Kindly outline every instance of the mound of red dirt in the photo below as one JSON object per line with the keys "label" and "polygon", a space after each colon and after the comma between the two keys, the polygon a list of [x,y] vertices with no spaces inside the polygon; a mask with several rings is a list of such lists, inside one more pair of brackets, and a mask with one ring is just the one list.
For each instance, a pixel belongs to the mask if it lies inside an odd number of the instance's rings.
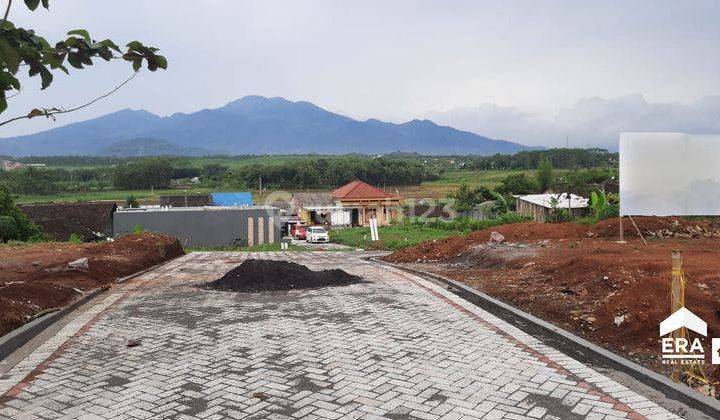
{"label": "mound of red dirt", "polygon": [[[182,248],[178,240],[169,236],[149,233],[119,237],[115,242],[76,244],[53,242],[16,246],[0,246],[0,336],[32,320],[34,316],[48,310],[65,306],[71,303],[85,292],[112,283],[117,279],[134,273],[183,254]],[[87,257],[87,268],[70,268],[67,263]]]}
{"label": "mound of red dirt", "polygon": [[217,290],[249,293],[267,291],[281,291],[297,289],[304,289],[354,284],[363,281],[360,277],[352,275],[340,269],[313,271],[306,266],[291,262],[285,261],[259,260],[251,259],[245,261],[239,266],[231,270],[218,280],[203,285],[204,288]]}
{"label": "mound of red dirt", "polygon": [[[671,279],[671,251],[676,249],[683,252],[686,287],[686,306],[708,324],[708,338],[720,335],[720,240],[713,238],[681,239],[666,239],[651,241],[647,247],[639,239],[632,239],[626,244],[594,238],[580,240],[557,242],[544,247],[534,248],[535,254],[501,266],[490,264],[471,266],[467,264],[418,264],[423,269],[433,271],[469,284],[482,291],[578,334],[587,339],[662,372],[664,368],[658,363],[660,352],[658,330],[659,323],[670,314],[669,286]],[[709,369],[714,377],[720,377],[720,369]],[[498,246],[498,251],[504,256],[507,252]]]}
{"label": "mound of red dirt", "polygon": [[[637,229],[632,223],[633,220],[638,228],[646,237],[655,238],[690,238],[713,237],[720,237],[720,230],[716,225],[715,221],[711,218],[695,220],[678,217],[634,217],[632,220],[628,218],[624,219],[623,226],[623,231],[626,237],[638,237]],[[590,231],[599,237],[608,238],[614,238],[619,237],[619,217],[601,221],[590,227]]]}
{"label": "mound of red dirt", "polygon": [[[497,232],[503,235],[508,242],[530,243],[548,240],[573,240],[596,237],[610,239],[619,239],[619,218],[611,218],[590,226],[573,223],[544,223],[528,222],[503,225],[473,232],[465,237],[451,237],[443,240],[426,242],[411,248],[398,251],[386,257],[387,262],[438,262],[451,261],[470,247],[489,242],[491,232]],[[701,238],[720,237],[720,230],[711,219],[703,220],[693,220],[676,217],[637,217],[633,220],[646,238]],[[637,238],[639,234],[629,218],[624,218],[623,227],[626,238]]]}
{"label": "mound of red dirt", "polygon": [[[659,323],[670,314],[669,288],[671,277],[671,250],[683,252],[686,287],[686,306],[708,324],[708,337],[720,336],[720,236],[714,219],[699,220],[670,217],[638,217],[633,219],[648,241],[648,246],[640,240],[633,224],[626,218],[623,224],[627,243],[619,244],[619,219],[606,220],[595,225],[522,223],[491,228],[468,235],[424,244],[392,254],[385,259],[393,262],[408,263],[436,262],[436,264],[416,264],[417,268],[436,272],[466,283],[490,295],[523,309],[660,372],[667,373],[667,367],[659,363],[660,352],[658,330]],[[487,243],[493,230],[501,233],[507,239],[505,244]],[[720,368],[712,368],[707,371],[714,378],[720,378]]]}
{"label": "mound of red dirt", "polygon": [[535,242],[543,240],[576,238],[588,237],[588,227],[571,223],[553,224],[530,222],[520,223],[503,225],[473,232],[466,236],[460,237],[452,237],[441,240],[422,243],[417,246],[400,250],[386,257],[385,260],[392,262],[431,262],[448,261],[453,259],[475,245],[487,243],[492,232],[497,232],[504,236],[507,242]]}

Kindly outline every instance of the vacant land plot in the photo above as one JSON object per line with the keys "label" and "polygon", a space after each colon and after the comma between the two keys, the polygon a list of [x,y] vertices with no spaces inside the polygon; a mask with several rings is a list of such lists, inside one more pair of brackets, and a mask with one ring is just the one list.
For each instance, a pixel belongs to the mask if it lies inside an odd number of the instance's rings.
{"label": "vacant land plot", "polygon": [[[686,306],[708,323],[708,337],[720,336],[720,233],[714,221],[690,220],[676,218],[636,218],[637,223],[648,239],[647,247],[638,237],[630,223],[625,224],[627,244],[617,244],[618,226],[617,218],[594,225],[521,223],[496,227],[476,232],[464,237],[451,238],[402,250],[388,257],[390,261],[406,263],[456,279],[574,332],[596,343],[663,373],[670,373],[667,366],[659,363],[658,324],[670,314],[669,287],[671,276],[671,251],[676,249],[684,252],[686,279]],[[708,360],[706,373],[712,382],[720,376],[720,370]],[[506,243],[487,243],[493,230],[505,235]]]}

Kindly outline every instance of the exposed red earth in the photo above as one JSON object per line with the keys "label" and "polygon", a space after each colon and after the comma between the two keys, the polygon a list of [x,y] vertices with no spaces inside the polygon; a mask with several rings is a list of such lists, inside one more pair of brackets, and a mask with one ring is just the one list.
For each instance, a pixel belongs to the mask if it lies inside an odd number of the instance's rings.
{"label": "exposed red earth", "polygon": [[[618,219],[610,219],[591,226],[568,223],[558,224],[525,223],[500,226],[475,232],[467,236],[426,243],[391,254],[385,258],[390,262],[407,264],[458,280],[660,372],[668,373],[668,367],[660,363],[659,323],[670,313],[669,286],[671,279],[671,250],[683,251],[686,286],[686,307],[708,323],[708,337],[720,337],[720,228],[715,221],[644,217],[634,219],[648,241],[647,247],[638,237],[637,232],[628,219],[624,221],[627,244],[617,243],[619,234]],[[710,364],[710,338],[703,342],[707,358],[706,372],[711,379],[720,377],[720,369]],[[505,235],[504,243],[488,243],[492,231]]]}
{"label": "exposed red earth", "polygon": [[[116,280],[183,254],[182,248],[178,240],[170,236],[148,233],[128,235],[119,238],[113,242],[76,244],[56,242],[52,242],[24,245],[0,245],[0,336],[7,333],[31,320],[36,316],[54,308],[59,308],[70,304],[87,291],[112,284]],[[87,268],[70,268],[67,263],[87,257]]]}

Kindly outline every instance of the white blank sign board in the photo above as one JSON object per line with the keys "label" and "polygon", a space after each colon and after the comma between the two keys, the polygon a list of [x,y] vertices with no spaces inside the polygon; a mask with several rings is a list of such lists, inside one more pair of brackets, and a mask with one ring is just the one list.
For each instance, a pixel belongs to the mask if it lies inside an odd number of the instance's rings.
{"label": "white blank sign board", "polygon": [[655,215],[659,216],[682,215],[720,215],[720,135],[691,135],[679,133],[622,133],[620,137],[619,159],[620,163],[620,211],[622,215]]}

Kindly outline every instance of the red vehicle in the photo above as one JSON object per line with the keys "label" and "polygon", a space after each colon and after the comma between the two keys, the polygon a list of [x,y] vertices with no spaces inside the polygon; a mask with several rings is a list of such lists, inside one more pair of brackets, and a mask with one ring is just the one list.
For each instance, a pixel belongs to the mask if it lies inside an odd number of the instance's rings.
{"label": "red vehicle", "polygon": [[297,223],[295,223],[291,225],[290,230],[290,235],[294,238],[300,240],[305,240],[307,236],[307,227],[308,226]]}

